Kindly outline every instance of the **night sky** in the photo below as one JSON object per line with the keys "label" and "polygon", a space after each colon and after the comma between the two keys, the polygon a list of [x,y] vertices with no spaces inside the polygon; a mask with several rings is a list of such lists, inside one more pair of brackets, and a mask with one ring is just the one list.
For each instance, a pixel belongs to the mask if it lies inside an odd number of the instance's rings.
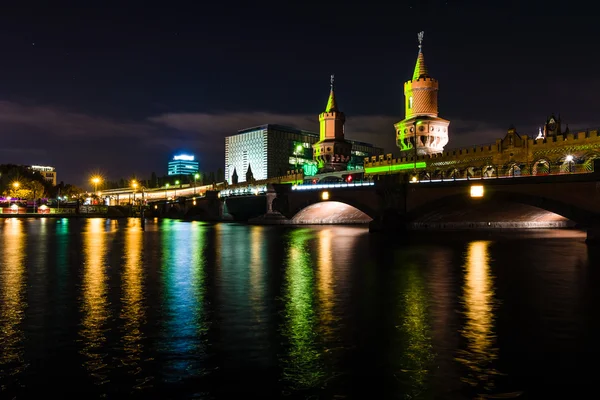
{"label": "night sky", "polygon": [[600,89],[598,74],[600,33],[598,17],[586,16],[586,9],[542,6],[525,8],[520,2],[488,2],[496,5],[483,7],[480,1],[381,2],[347,3],[340,2],[212,3],[156,2],[117,7],[102,6],[102,2],[77,2],[63,8],[35,2],[12,2],[0,11],[0,163],[53,165],[57,168],[59,180],[87,186],[90,174],[100,172],[108,179],[166,173],[166,164],[175,151],[184,150],[197,154],[203,171],[215,170],[224,164],[224,137],[245,128],[266,123],[277,123],[317,131],[317,116],[326,106],[330,74],[335,73],[338,105],[347,115],[346,137],[371,142],[397,155],[393,124],[404,117],[403,83],[411,77],[417,54],[417,32],[425,30],[423,50],[430,74],[440,81],[439,116],[451,120],[449,148],[492,142],[514,124],[520,133],[533,135],[553,111],[572,129],[600,126],[597,95]]}

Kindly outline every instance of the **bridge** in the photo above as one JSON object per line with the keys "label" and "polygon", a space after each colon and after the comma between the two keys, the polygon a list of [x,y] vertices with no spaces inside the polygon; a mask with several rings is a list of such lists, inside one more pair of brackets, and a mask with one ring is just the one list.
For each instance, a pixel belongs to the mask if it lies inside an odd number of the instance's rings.
{"label": "bridge", "polygon": [[[600,242],[600,159],[594,163],[594,172],[570,174],[481,178],[476,179],[464,178],[416,181],[408,174],[383,175],[368,181],[348,183],[343,182],[306,185],[274,184],[241,187],[217,191],[207,191],[206,197],[154,203],[154,215],[160,216],[171,210],[171,215],[208,220],[229,219],[264,224],[349,223],[369,223],[370,231],[402,234],[409,229],[448,227],[461,227],[460,223],[475,223],[475,227],[504,227],[501,222],[516,218],[529,223],[524,226],[539,227],[541,220],[547,226],[565,226],[564,221],[587,231],[589,243]],[[484,216],[479,221],[469,220],[473,215]],[[555,218],[543,217],[544,213]]]}

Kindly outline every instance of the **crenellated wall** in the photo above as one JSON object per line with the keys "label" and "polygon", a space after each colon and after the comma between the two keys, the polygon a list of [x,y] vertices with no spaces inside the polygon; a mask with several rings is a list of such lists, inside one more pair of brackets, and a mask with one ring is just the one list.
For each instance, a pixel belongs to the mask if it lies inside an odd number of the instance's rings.
{"label": "crenellated wall", "polygon": [[472,146],[462,148],[446,150],[440,153],[414,156],[409,153],[405,157],[395,158],[390,154],[365,158],[364,168],[367,176],[382,175],[397,173],[425,175],[429,178],[449,177],[456,173],[456,177],[479,176],[486,174],[491,176],[514,173],[518,170],[518,175],[534,175],[552,173],[589,172],[593,170],[593,160],[600,157],[600,135],[597,129],[576,132],[536,140],[525,135],[520,137],[514,128],[509,130],[506,136],[492,144]]}

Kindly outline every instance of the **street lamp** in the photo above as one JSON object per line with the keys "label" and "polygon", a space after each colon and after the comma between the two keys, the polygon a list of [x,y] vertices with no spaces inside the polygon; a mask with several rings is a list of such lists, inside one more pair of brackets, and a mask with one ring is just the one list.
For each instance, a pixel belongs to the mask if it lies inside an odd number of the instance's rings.
{"label": "street lamp", "polygon": [[572,171],[572,165],[574,158],[572,155],[567,155],[565,160],[568,162],[569,171],[567,172],[571,173]]}
{"label": "street lamp", "polygon": [[[15,192],[14,195],[15,193],[15,198],[19,197],[17,192],[20,186],[20,183],[18,181],[14,181],[12,185]],[[10,199],[9,202],[10,204]]]}
{"label": "street lamp", "polygon": [[194,196],[196,193],[196,188],[197,178],[198,180],[200,176],[199,173],[196,173],[194,176]]}
{"label": "street lamp", "polygon": [[166,183],[165,188],[165,199],[168,200],[168,189],[170,185],[168,184],[170,183]]}
{"label": "street lamp", "polygon": [[94,192],[97,193],[97,187],[98,185],[101,181],[100,177],[96,176],[91,179],[91,180],[94,185]]}
{"label": "street lamp", "polygon": [[[175,181],[175,185],[179,186],[180,188],[180,182],[181,181],[177,180]],[[176,187],[174,190],[174,201],[176,198]]]}
{"label": "street lamp", "polygon": [[135,194],[136,196],[136,190],[138,186],[138,184],[136,180],[133,180],[131,184],[131,185],[133,189],[133,202],[135,206],[136,199]]}

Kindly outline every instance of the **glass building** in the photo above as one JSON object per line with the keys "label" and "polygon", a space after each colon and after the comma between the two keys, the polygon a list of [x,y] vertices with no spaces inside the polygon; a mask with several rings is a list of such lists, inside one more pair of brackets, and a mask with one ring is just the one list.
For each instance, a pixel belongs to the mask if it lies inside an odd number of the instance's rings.
{"label": "glass building", "polygon": [[[306,176],[314,176],[317,172],[317,165],[313,158],[313,144],[319,142],[319,134],[317,133],[274,124],[267,124],[238,131],[236,135],[225,137],[225,179],[231,184],[234,168],[238,176],[238,182],[246,182],[246,174],[249,167],[255,180],[267,179],[284,175],[291,170],[302,168]],[[347,169],[351,170],[362,169],[364,158],[383,154],[383,149],[375,147],[371,144],[349,140],[352,144],[352,158]]]}
{"label": "glass building", "polygon": [[195,159],[193,155],[180,154],[174,156],[172,160],[168,164],[168,175],[192,175],[196,174],[199,170],[199,163]]}

